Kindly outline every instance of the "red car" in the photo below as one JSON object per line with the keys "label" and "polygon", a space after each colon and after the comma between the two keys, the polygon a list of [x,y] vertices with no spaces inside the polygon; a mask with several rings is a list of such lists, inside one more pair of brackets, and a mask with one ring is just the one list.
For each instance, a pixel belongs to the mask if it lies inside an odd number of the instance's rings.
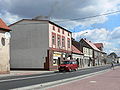
{"label": "red car", "polygon": [[58,70],[59,68],[59,72],[66,71],[70,71],[75,70],[75,72],[78,68],[78,66],[77,61],[73,60],[65,60],[63,61],[62,61],[61,65],[60,63]]}

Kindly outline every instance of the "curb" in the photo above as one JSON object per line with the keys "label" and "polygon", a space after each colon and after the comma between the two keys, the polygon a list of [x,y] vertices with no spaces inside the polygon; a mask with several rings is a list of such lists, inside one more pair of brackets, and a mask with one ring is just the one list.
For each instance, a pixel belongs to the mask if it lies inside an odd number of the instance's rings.
{"label": "curb", "polygon": [[96,75],[101,74],[107,71],[109,71],[109,69],[105,69],[107,70],[104,70],[97,72],[92,73],[84,75],[71,78],[65,79],[60,80],[46,83],[39,84],[25,87],[18,88],[12,89],[9,90],[44,90],[48,88],[53,87],[67,83],[74,82],[72,81],[80,80],[91,77]]}

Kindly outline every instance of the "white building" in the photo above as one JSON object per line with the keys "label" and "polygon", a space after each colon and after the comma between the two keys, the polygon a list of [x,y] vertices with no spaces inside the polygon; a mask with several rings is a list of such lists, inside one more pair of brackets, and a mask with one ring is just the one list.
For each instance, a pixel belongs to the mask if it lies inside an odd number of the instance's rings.
{"label": "white building", "polygon": [[10,62],[9,64],[10,58],[10,52],[9,48],[10,44],[10,36],[9,31],[10,33],[10,29],[2,20],[1,18],[0,21],[0,74],[7,73],[11,72],[10,71]]}
{"label": "white building", "polygon": [[11,69],[40,69],[55,70],[59,67],[58,66],[63,59],[68,58],[71,54],[71,32],[60,26],[48,20],[36,20],[30,19],[32,20],[27,19],[23,19],[9,26],[14,31],[12,32],[11,45]]}

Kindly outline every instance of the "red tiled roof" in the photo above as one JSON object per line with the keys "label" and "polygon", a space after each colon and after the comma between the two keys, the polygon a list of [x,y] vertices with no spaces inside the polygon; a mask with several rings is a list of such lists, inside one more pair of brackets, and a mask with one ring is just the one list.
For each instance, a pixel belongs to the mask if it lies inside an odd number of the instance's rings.
{"label": "red tiled roof", "polygon": [[103,47],[103,43],[94,43],[94,45],[98,48]]}
{"label": "red tiled roof", "polygon": [[72,52],[75,53],[80,54],[84,54],[74,46],[72,44]]}
{"label": "red tiled roof", "polygon": [[94,44],[93,42],[92,44],[92,42],[85,39],[82,39],[87,43],[95,50],[100,51]]}
{"label": "red tiled roof", "polygon": [[0,19],[0,29],[4,29],[9,31],[11,29],[2,21],[4,20]]}

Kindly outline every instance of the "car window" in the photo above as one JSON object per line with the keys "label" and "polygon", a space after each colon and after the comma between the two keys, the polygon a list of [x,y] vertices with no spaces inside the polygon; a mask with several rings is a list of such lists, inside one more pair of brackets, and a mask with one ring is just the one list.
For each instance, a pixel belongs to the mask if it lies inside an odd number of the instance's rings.
{"label": "car window", "polygon": [[62,64],[70,64],[70,61],[62,61],[61,65]]}

